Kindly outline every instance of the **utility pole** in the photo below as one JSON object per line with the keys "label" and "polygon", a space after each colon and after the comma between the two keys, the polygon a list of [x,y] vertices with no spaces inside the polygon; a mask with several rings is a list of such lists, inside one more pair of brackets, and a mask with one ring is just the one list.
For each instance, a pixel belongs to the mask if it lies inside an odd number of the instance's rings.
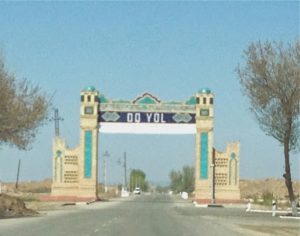
{"label": "utility pole", "polygon": [[211,187],[211,204],[215,204],[215,149],[213,148],[212,162],[211,167],[212,173],[211,180],[212,178]]}
{"label": "utility pole", "polygon": [[[130,177],[129,181],[130,181],[129,186],[129,190],[131,193],[132,189],[132,177],[130,173]],[[129,170],[131,174],[131,169],[129,169]]]}
{"label": "utility pole", "polygon": [[107,158],[111,156],[109,155],[108,151],[105,151],[104,156],[103,154],[104,158],[104,190],[106,194],[108,190],[107,183]]}
{"label": "utility pole", "polygon": [[50,121],[54,121],[55,127],[55,135],[57,138],[60,134],[59,125],[59,121],[63,121],[63,118],[61,117],[59,117],[59,113],[57,108],[55,108],[54,111],[54,117],[51,118]]}
{"label": "utility pole", "polygon": [[21,159],[19,159],[18,165],[17,176],[15,188],[18,189],[19,175],[20,171]]}
{"label": "utility pole", "polygon": [[127,190],[127,172],[126,157],[126,152],[124,152],[124,186]]}

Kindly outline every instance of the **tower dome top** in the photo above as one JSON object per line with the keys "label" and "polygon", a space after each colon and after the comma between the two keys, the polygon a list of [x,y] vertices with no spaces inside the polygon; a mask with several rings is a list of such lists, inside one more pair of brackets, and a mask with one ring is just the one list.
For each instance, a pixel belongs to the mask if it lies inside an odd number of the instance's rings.
{"label": "tower dome top", "polygon": [[201,88],[199,91],[199,93],[201,93],[204,94],[202,93],[206,94],[210,94],[211,92],[212,91],[208,88]]}
{"label": "tower dome top", "polygon": [[94,86],[88,86],[86,87],[85,87],[84,91],[89,91],[94,92],[96,90]]}

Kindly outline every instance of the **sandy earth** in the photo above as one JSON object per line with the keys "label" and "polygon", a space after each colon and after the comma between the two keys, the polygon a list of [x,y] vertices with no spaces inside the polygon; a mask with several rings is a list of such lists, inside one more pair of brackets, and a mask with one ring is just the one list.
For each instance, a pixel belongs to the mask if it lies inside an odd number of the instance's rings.
{"label": "sandy earth", "polygon": [[[10,183],[2,184],[2,191],[6,192],[6,194],[0,194],[0,218],[25,216],[29,214],[36,214],[35,211],[41,211],[58,210],[63,208],[63,202],[47,202],[39,201],[40,196],[43,194],[50,194],[51,188],[51,180],[47,179],[43,181],[37,181],[23,182],[19,183],[17,192],[15,188],[15,183]],[[271,193],[276,199],[284,199],[287,194],[287,192],[284,181],[279,179],[269,178],[271,179],[259,180],[241,180],[240,182],[241,194],[242,198],[258,198],[267,193]],[[296,197],[300,195],[300,181],[294,183],[294,188]],[[254,206],[258,209],[268,208],[268,206]],[[111,198],[112,196],[104,196],[104,198]],[[101,191],[101,185],[100,187],[100,193]]]}

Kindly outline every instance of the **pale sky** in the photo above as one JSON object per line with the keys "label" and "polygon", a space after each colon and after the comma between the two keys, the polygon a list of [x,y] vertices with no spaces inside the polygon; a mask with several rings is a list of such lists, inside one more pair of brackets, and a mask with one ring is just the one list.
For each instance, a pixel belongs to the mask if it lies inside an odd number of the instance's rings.
{"label": "pale sky", "polygon": [[[58,108],[64,120],[61,124],[61,133],[72,148],[79,143],[79,96],[80,90],[92,84],[108,98],[132,100],[144,92],[149,92],[163,100],[185,101],[203,87],[209,87],[215,95],[215,119],[214,146],[220,151],[224,150],[228,142],[239,140],[241,144],[241,162],[240,177],[246,179],[275,177],[280,179],[284,171],[283,149],[276,140],[265,135],[259,128],[253,116],[249,111],[247,99],[242,95],[235,70],[238,63],[243,63],[242,51],[252,42],[259,40],[283,41],[284,43],[295,42],[299,37],[299,2],[270,2],[244,2],[0,2],[0,47],[5,57],[6,66],[18,79],[25,78],[36,84],[53,97],[53,106]],[[177,136],[161,135],[107,135],[100,135],[99,180],[103,179],[103,154],[106,149],[111,155],[108,165],[110,182],[122,182],[122,168],[116,163],[126,150],[129,168],[139,168],[145,171],[148,179],[155,182],[167,182],[170,169],[179,169],[186,164],[193,165],[195,158],[194,135]],[[40,180],[52,176],[52,139],[54,135],[54,123],[50,124],[40,129],[36,140],[29,151],[21,151],[5,146],[0,148],[0,180],[5,181],[15,181],[18,161],[22,159],[20,180]],[[291,155],[292,174],[299,179],[300,173],[299,153]]]}

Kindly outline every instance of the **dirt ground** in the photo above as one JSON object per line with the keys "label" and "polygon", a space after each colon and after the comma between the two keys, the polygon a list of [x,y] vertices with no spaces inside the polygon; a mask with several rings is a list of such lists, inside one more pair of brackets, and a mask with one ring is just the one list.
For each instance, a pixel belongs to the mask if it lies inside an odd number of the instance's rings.
{"label": "dirt ground", "polygon": [[[18,188],[16,189],[16,183],[2,183],[1,186],[2,194],[0,194],[0,218],[19,217],[33,215],[41,213],[45,211],[59,210],[72,203],[64,202],[48,202],[40,200],[42,195],[49,195],[51,192],[51,179],[46,179],[42,181],[36,181],[22,182],[18,183]],[[100,184],[98,189],[99,193],[99,198],[105,201],[112,198],[118,197],[118,192],[116,187],[108,187],[109,192],[104,193],[104,187]]]}
{"label": "dirt ground", "polygon": [[20,198],[4,194],[0,194],[0,218],[20,217],[24,216],[28,216],[37,214],[37,212],[32,209],[27,208],[23,200],[20,199]]}
{"label": "dirt ground", "polygon": [[[18,184],[18,189],[16,189],[15,183],[1,183],[2,194],[0,194],[0,218],[13,217],[18,217],[38,214],[38,212],[61,209],[65,203],[61,202],[48,202],[40,201],[40,196],[44,194],[49,195],[51,191],[51,179],[47,179],[42,181],[38,181],[22,182]],[[276,199],[287,200],[287,192],[284,181],[283,179],[267,179],[263,180],[240,180],[240,186],[242,199],[249,198],[255,199],[260,198],[267,194],[272,196]],[[118,192],[116,187],[110,187],[108,193],[104,193],[103,186],[99,186],[99,195],[100,199],[110,199],[118,196]],[[300,197],[300,181],[294,183],[295,196]]]}
{"label": "dirt ground", "polygon": [[[287,189],[285,185],[285,181],[283,179],[269,178],[268,179],[260,180],[240,180],[241,197],[244,198],[261,198],[265,195],[272,195],[276,199],[281,199],[283,200],[288,198],[288,194]],[[295,196],[299,198],[300,196],[300,181],[293,181],[293,185]]]}
{"label": "dirt ground", "polygon": [[269,235],[280,236],[286,235],[293,236],[293,235],[298,236],[300,235],[299,229],[300,228],[295,226],[291,227],[285,227],[273,225],[265,225],[261,226],[255,225],[241,224],[240,227],[246,229],[256,232],[265,234]]}

